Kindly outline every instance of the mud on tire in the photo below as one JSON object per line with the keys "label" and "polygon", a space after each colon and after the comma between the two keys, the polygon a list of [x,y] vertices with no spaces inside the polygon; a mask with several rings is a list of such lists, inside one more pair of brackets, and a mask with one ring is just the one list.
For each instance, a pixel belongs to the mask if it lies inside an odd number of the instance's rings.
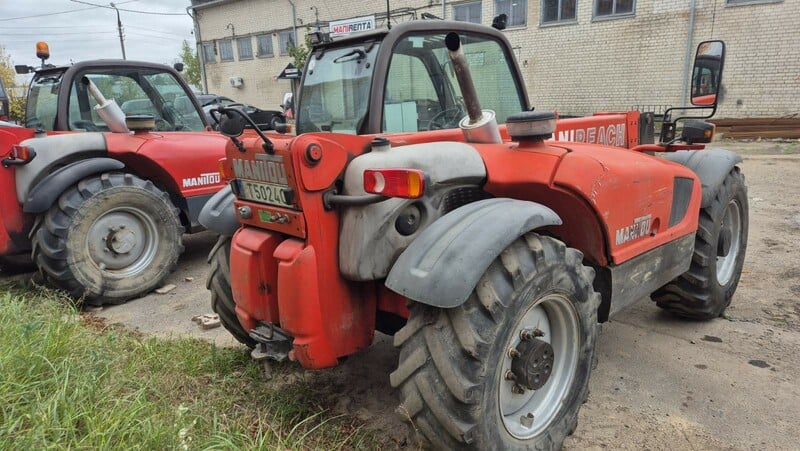
{"label": "mud on tire", "polygon": [[183,247],[181,242],[183,230],[178,218],[178,212],[167,195],[152,183],[130,174],[118,173],[105,173],[98,176],[87,178],[65,191],[46,213],[38,217],[31,234],[34,261],[49,281],[75,298],[94,305],[106,303],[119,304],[148,292],[157,287],[175,267]]}
{"label": "mud on tire", "polygon": [[693,319],[708,320],[721,316],[730,303],[739,282],[747,247],[749,212],[746,188],[744,178],[737,166],[728,173],[716,196],[708,207],[701,209],[698,228],[695,239],[695,248],[690,269],[676,279],[653,293],[652,298],[658,306],[676,315]]}
{"label": "mud on tire", "polygon": [[[597,332],[597,311],[601,297],[591,288],[595,271],[582,265],[582,254],[551,238],[529,233],[511,244],[488,268],[467,301],[459,307],[445,310],[413,302],[408,324],[395,335],[394,344],[401,348],[398,368],[390,375],[391,384],[401,390],[402,402],[399,411],[434,449],[559,449],[564,439],[576,429],[578,410],[587,397]],[[508,381],[508,345],[521,342],[520,326],[529,324],[533,314],[546,316],[547,328],[541,340],[549,339],[555,351],[550,378],[538,389],[515,394],[508,390],[515,382]],[[536,410],[536,419],[531,414],[529,430],[521,417]],[[547,394],[549,402],[538,403],[537,393]],[[524,402],[517,412],[514,408],[520,399]],[[559,355],[562,341],[567,351]]]}
{"label": "mud on tire", "polygon": [[254,348],[256,343],[243,328],[239,322],[235,312],[235,302],[233,298],[230,279],[230,261],[231,237],[222,235],[209,254],[208,261],[211,267],[206,286],[211,293],[211,302],[212,310],[219,315],[220,321],[223,326],[236,340],[250,348]]}

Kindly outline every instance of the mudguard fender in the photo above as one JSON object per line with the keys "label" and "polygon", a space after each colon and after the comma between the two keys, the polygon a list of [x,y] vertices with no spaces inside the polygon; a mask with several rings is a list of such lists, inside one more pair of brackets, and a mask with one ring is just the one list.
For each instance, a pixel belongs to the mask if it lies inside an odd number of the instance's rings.
{"label": "mudguard fender", "polygon": [[704,208],[710,205],[722,185],[725,178],[732,168],[737,164],[742,162],[742,158],[737,153],[722,149],[706,149],[695,151],[679,151],[667,154],[663,157],[670,161],[684,165],[696,173],[701,182],[702,188],[702,196],[701,207]]}
{"label": "mudguard fender", "polygon": [[239,223],[234,204],[235,198],[230,185],[226,185],[209,199],[202,209],[198,217],[198,222],[208,230],[212,231],[221,235],[232,236],[239,227]]}
{"label": "mudguard fender", "polygon": [[385,283],[388,288],[412,300],[440,308],[453,308],[465,302],[482,275],[494,259],[513,241],[524,234],[537,228],[563,223],[558,215],[548,207],[534,202],[503,198],[494,198],[467,204],[448,213],[428,227],[399,257],[389,273]]}
{"label": "mudguard fender", "polygon": [[23,205],[23,212],[37,214],[44,212],[51,207],[58,197],[68,188],[88,176],[109,171],[120,170],[126,166],[121,162],[110,158],[90,158],[72,163],[58,169],[40,181],[30,189]]}

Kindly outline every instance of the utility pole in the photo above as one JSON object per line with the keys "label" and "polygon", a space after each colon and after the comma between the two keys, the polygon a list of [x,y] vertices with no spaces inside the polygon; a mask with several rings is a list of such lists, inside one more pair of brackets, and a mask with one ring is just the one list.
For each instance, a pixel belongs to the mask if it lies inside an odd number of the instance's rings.
{"label": "utility pole", "polygon": [[123,33],[121,20],[119,11],[113,2],[109,5],[115,9],[117,16],[117,20],[119,37],[122,54],[122,59],[126,61],[126,55],[124,43]]}

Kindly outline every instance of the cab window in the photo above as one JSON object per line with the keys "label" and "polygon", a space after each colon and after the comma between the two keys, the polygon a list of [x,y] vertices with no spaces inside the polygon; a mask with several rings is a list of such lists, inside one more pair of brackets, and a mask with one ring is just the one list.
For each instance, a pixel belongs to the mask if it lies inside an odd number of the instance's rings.
{"label": "cab window", "polygon": [[[466,114],[466,110],[447,50],[444,43],[445,33],[434,34],[410,35],[400,40],[393,51],[384,94],[383,117],[383,128],[385,132],[410,132],[458,127],[458,123]],[[500,43],[488,36],[470,33],[461,33],[462,45],[482,108],[494,110],[499,123],[504,123],[508,116],[523,110],[525,104],[518,82],[514,76],[513,56],[506,53]]]}
{"label": "cab window", "polygon": [[107,99],[114,99],[126,116],[139,115],[153,116],[156,122],[156,131],[203,131],[204,125],[191,100],[170,73],[156,71],[126,70],[113,69],[113,73],[109,71],[86,72],[76,77],[71,88],[68,109],[69,114],[68,121],[70,130],[107,131],[108,127],[95,111],[96,101],[89,93],[82,79],[85,77],[92,81]]}
{"label": "cab window", "polygon": [[60,88],[62,73],[57,73],[53,74],[38,75],[32,80],[26,105],[25,126],[29,128],[33,128],[42,129],[46,131],[53,131],[55,128],[55,123],[58,105],[58,93]]}

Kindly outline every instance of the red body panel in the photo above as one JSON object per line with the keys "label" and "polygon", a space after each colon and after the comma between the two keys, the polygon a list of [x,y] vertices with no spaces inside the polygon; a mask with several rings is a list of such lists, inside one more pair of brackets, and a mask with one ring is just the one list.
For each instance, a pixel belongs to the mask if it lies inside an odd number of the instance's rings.
{"label": "red body panel", "polygon": [[[231,253],[232,286],[240,320],[248,331],[259,321],[270,322],[270,312],[281,312],[277,324],[295,338],[292,356],[308,368],[321,368],[336,365],[339,358],[369,346],[374,334],[377,293],[375,283],[357,284],[342,279],[338,267],[339,218],[336,211],[326,211],[323,206],[323,189],[330,187],[352,157],[368,149],[372,137],[337,135],[333,141],[330,134],[306,134],[289,141],[275,140],[276,155],[283,157],[289,174],[292,167],[304,174],[302,183],[289,176],[289,186],[296,190],[295,182],[304,184],[304,189],[297,192],[303,209],[285,224],[262,221],[257,211],[265,210],[274,212],[287,210],[237,199],[236,207],[249,206],[254,213],[247,223],[278,232],[267,232],[246,228],[234,235]],[[271,304],[275,299],[252,287],[254,281],[239,272],[267,275],[271,273],[277,265],[277,308]],[[305,160],[305,149],[313,143],[323,148],[321,163],[311,166]],[[281,236],[282,241],[271,258],[252,250],[268,249],[274,236]],[[290,238],[293,228],[308,231],[305,240]],[[236,148],[228,147],[228,160],[241,157]],[[247,140],[248,149],[260,149],[260,143]],[[248,151],[249,158],[253,158],[253,151]],[[306,223],[295,225],[294,220]],[[270,276],[263,276],[267,284]]]}
{"label": "red body panel", "polygon": [[[26,234],[33,222],[33,218],[23,213],[22,208],[17,199],[16,192],[16,183],[14,165],[7,168],[0,167],[0,224],[0,255],[12,254],[25,250],[18,245],[19,240],[27,240]],[[34,130],[25,128],[9,127],[1,127],[0,132],[0,161],[10,154],[12,146],[23,140],[33,137]],[[13,241],[12,236],[18,238]]]}
{"label": "red body panel", "polygon": [[218,133],[208,132],[151,132],[130,134],[116,133],[107,133],[106,138],[109,155],[122,161],[135,172],[140,175],[158,182],[175,194],[185,197],[213,194],[225,184],[220,179],[218,171],[218,162],[225,154],[225,148],[229,142],[228,138]]}

